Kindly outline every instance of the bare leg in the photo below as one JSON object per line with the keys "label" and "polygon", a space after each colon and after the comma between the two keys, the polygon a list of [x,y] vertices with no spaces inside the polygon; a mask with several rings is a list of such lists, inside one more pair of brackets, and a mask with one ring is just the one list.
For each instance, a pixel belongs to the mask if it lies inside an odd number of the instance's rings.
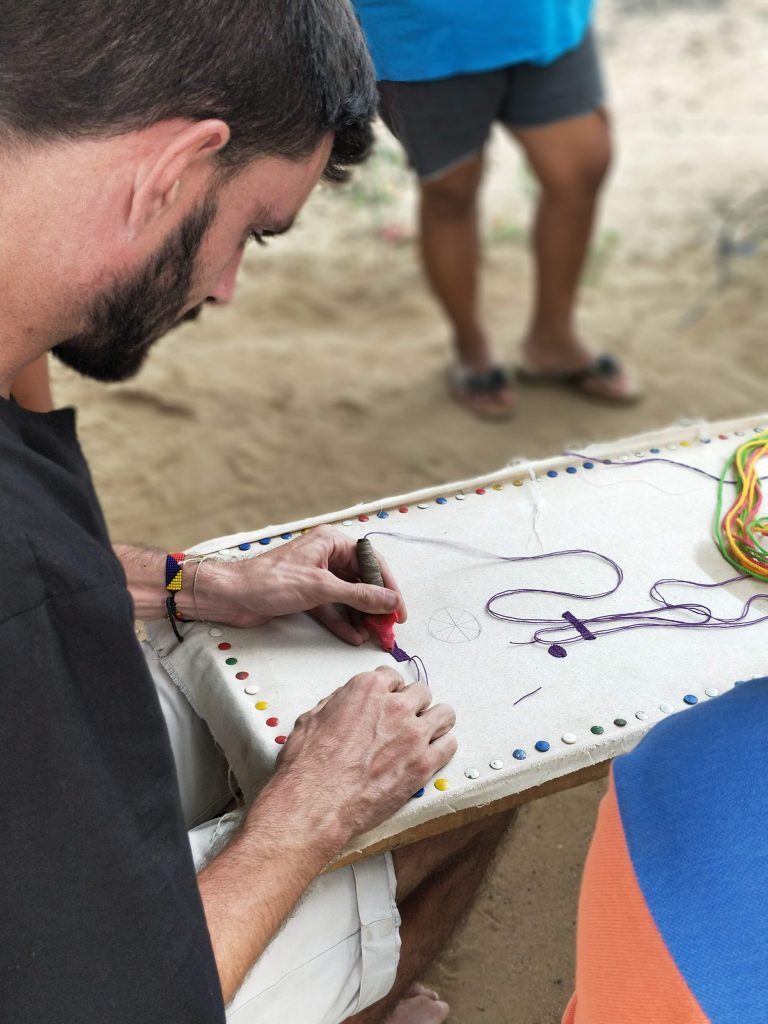
{"label": "bare leg", "polygon": [[[516,130],[514,134],[524,149],[541,189],[532,240],[536,264],[536,291],[530,327],[523,344],[523,353],[528,366],[536,371],[566,373],[580,370],[592,362],[595,354],[579,338],[575,324],[575,310],[578,286],[592,233],[600,189],[610,164],[611,142],[607,117],[602,110],[538,128]],[[633,390],[627,378],[620,374],[609,382],[601,380],[594,390],[606,397],[620,397]]]}
{"label": "bare leg", "polygon": [[349,1024],[440,1024],[447,1019],[447,1007],[426,990],[414,993],[412,987],[446,944],[472,904],[501,840],[514,817],[514,813],[498,815],[431,840],[426,840],[394,853],[398,883],[398,903],[402,914],[400,963],[394,987],[387,997],[348,1020]]}
{"label": "bare leg", "polygon": [[[422,256],[427,278],[451,325],[459,366],[472,375],[483,375],[498,363],[479,314],[479,268],[480,252],[477,198],[483,171],[482,154],[466,160],[437,179],[421,182],[420,233]],[[509,411],[515,401],[511,388],[499,388],[491,394],[475,396],[469,404],[477,411],[491,414]]]}

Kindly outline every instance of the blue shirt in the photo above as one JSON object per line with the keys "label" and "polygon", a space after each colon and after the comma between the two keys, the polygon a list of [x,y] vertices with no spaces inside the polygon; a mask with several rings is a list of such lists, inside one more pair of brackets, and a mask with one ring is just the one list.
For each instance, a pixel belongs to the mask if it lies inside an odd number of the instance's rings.
{"label": "blue shirt", "polygon": [[579,45],[588,28],[593,0],[354,0],[380,80],[409,81],[430,80],[490,70],[524,62],[546,64]]}

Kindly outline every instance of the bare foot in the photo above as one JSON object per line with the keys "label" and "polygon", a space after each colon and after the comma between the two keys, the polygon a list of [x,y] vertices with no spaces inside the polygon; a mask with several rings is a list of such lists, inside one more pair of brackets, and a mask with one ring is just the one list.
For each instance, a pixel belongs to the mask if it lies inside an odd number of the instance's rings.
{"label": "bare foot", "polygon": [[460,367],[454,369],[451,379],[451,390],[454,398],[475,414],[483,418],[501,420],[509,419],[515,412],[517,401],[516,391],[504,369],[495,365],[481,372],[472,372]]}
{"label": "bare foot", "polygon": [[387,1019],[385,1024],[444,1024],[450,1013],[448,1004],[440,1000],[437,993],[433,990],[419,983],[415,983]]}
{"label": "bare foot", "polygon": [[531,382],[567,384],[589,396],[618,404],[627,404],[637,401],[641,396],[641,388],[612,356],[596,355],[575,336],[560,340],[556,345],[533,335],[529,335],[522,344],[523,361],[520,370],[521,377]]}

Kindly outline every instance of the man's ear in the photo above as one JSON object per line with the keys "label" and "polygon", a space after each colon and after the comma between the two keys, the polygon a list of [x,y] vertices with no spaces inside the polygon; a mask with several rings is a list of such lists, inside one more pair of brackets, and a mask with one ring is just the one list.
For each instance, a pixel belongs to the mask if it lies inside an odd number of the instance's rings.
{"label": "man's ear", "polygon": [[229,142],[230,130],[226,122],[216,119],[209,119],[184,125],[180,130],[173,131],[170,126],[167,135],[162,135],[138,169],[131,197],[128,224],[131,233],[136,235],[170,210],[179,199],[186,185],[188,191],[200,192],[201,198],[207,190],[214,167],[214,156]]}

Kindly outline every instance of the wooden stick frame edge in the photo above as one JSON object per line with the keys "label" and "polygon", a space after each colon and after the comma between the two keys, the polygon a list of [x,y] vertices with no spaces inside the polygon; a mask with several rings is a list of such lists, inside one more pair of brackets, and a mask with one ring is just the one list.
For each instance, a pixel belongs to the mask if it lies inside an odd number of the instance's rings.
{"label": "wooden stick frame edge", "polygon": [[483,805],[467,808],[442,815],[373,844],[365,849],[348,853],[328,867],[329,871],[442,834],[488,816],[503,812],[533,801],[607,776],[611,762],[607,760],[584,767],[579,770],[548,781],[532,788],[507,796]]}

